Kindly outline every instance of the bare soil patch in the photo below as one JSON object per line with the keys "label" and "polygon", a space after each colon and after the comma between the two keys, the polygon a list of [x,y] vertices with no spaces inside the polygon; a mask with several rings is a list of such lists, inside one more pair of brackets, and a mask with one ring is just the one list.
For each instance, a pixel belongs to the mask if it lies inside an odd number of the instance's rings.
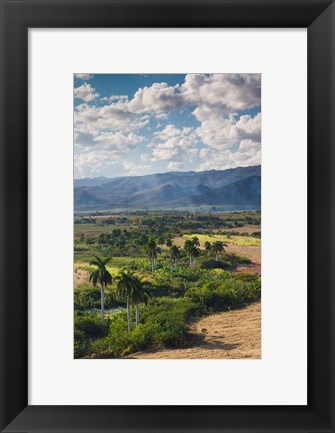
{"label": "bare soil patch", "polygon": [[256,263],[252,263],[252,264],[244,266],[242,266],[231,272],[235,273],[241,273],[245,274],[246,273],[251,274],[249,273],[256,274],[261,274],[261,265]]}
{"label": "bare soil patch", "polygon": [[140,352],[132,355],[131,358],[140,359],[261,359],[261,303],[257,302],[242,309],[211,315],[193,324],[190,328],[190,343],[189,347],[181,349],[166,349],[158,351],[151,351]]}
{"label": "bare soil patch", "polygon": [[81,283],[88,281],[88,279],[89,275],[87,271],[77,268],[74,272],[74,286],[75,286]]}
{"label": "bare soil patch", "polygon": [[236,245],[229,243],[228,242],[228,247],[225,248],[227,253],[234,253],[238,255],[239,256],[243,256],[248,258],[253,262],[260,265],[261,261],[261,246],[254,246]]}
{"label": "bare soil patch", "polygon": [[231,229],[226,228],[220,229],[216,229],[212,231],[215,232],[223,232],[227,231],[227,232],[231,231],[236,232],[243,234],[243,233],[252,234],[252,233],[261,231],[261,226],[255,225],[246,225],[242,227],[235,227]]}

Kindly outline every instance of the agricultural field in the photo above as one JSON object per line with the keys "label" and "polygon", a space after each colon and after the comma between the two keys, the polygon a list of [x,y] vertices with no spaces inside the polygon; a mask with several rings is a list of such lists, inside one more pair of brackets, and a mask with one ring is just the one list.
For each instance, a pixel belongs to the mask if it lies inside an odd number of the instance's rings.
{"label": "agricultural field", "polygon": [[[257,211],[224,212],[158,211],[142,211],[130,210],[123,212],[101,212],[76,214],[74,218],[74,358],[238,358],[260,358],[261,242],[261,214]],[[233,334],[229,333],[233,323],[239,324]]]}

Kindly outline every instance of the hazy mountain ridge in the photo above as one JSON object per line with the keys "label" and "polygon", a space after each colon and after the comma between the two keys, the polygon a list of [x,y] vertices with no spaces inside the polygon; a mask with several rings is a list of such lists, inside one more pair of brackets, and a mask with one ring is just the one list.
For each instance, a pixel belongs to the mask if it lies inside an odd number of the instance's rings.
{"label": "hazy mountain ridge", "polygon": [[117,177],[113,179],[103,178],[83,179],[75,180],[74,200],[75,210],[100,210],[118,208],[179,208],[191,206],[236,206],[236,208],[250,208],[259,209],[261,201],[261,165],[251,167],[242,167],[226,170],[213,170],[201,172],[171,172],[140,176]]}

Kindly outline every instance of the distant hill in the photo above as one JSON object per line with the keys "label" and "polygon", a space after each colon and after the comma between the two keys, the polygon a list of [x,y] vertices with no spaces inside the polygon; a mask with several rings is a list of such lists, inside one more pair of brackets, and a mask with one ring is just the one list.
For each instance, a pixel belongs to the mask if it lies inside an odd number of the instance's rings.
{"label": "distant hill", "polygon": [[74,187],[87,186],[99,186],[111,181],[113,179],[111,179],[104,177],[96,177],[94,178],[88,178],[78,179],[74,179]]}
{"label": "distant hill", "polygon": [[112,179],[104,178],[83,179],[75,180],[74,200],[75,210],[104,210],[116,208],[132,208],[136,209],[153,208],[179,208],[199,206],[224,206],[233,209],[260,209],[261,199],[261,166],[243,167],[226,170],[212,170],[200,172],[174,172],[151,174],[153,175],[120,177]]}

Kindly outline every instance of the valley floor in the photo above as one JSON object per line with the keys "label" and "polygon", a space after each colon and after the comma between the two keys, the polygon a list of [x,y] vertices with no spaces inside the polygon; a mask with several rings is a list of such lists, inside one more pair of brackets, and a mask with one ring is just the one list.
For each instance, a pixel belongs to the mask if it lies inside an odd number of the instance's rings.
{"label": "valley floor", "polygon": [[128,358],[139,359],[261,359],[261,303],[257,302],[242,309],[211,315],[193,324],[190,329],[191,333],[190,343],[189,347],[181,349],[166,349],[152,352],[148,351],[133,354]]}

